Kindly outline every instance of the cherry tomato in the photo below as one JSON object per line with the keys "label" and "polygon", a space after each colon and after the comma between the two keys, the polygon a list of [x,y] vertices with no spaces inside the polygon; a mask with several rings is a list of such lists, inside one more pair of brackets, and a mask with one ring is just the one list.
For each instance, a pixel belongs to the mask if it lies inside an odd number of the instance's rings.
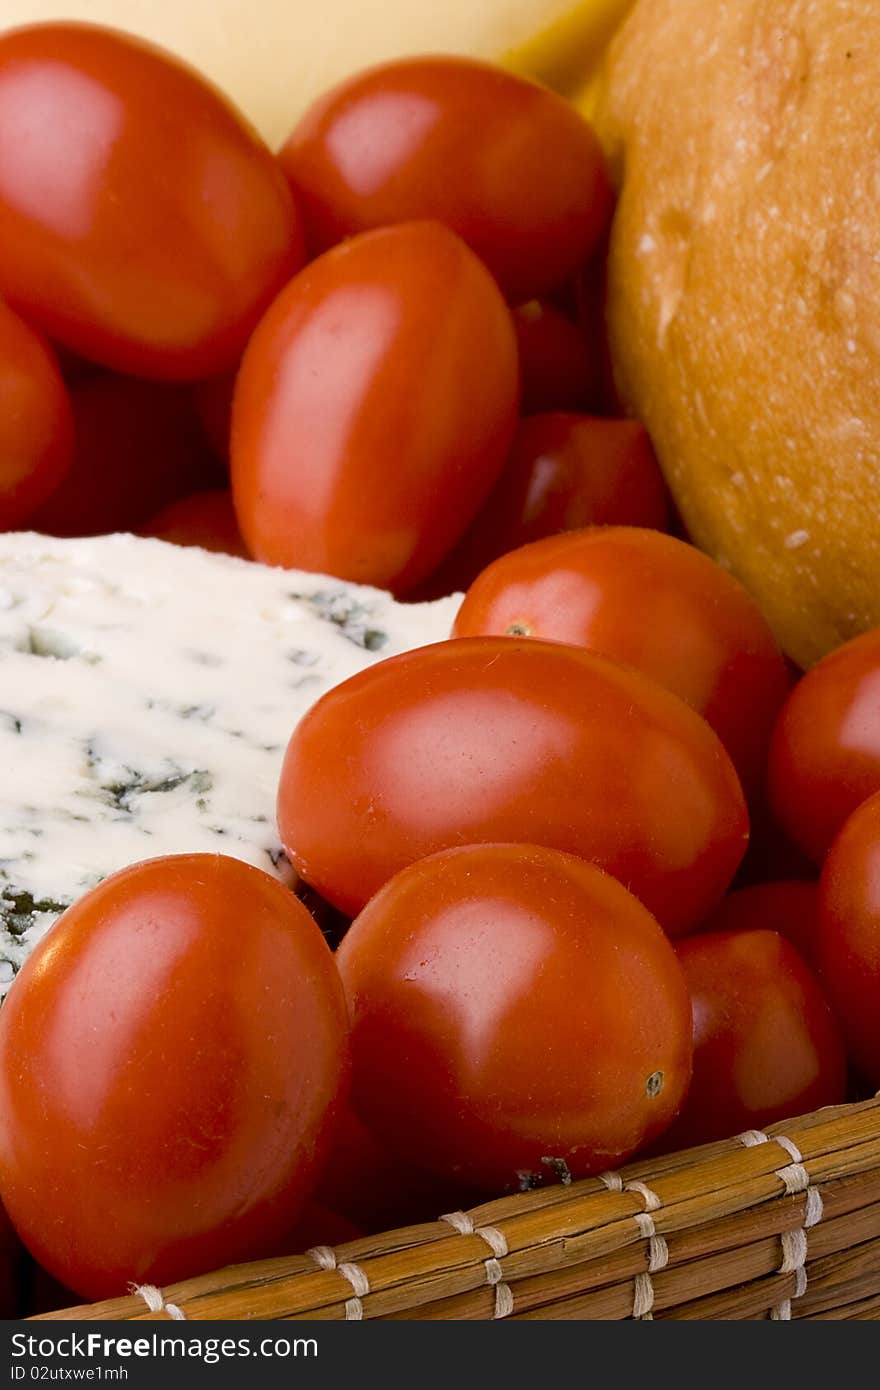
{"label": "cherry tomato", "polygon": [[16,529],[27,520],[60,483],[70,463],[72,448],[72,419],[69,397],[51,349],[20,319],[0,301],[0,530]]}
{"label": "cherry tomato", "polygon": [[674,951],[649,913],[614,879],[576,857],[529,845],[496,844],[447,850],[411,865],[386,884],[355,921],[337,955],[352,1021],[353,1103],[361,1115],[392,1149],[427,1170],[497,1191],[531,1185],[566,1173],[578,1178],[613,1166],[663,1131],[680,1110],[691,1074],[690,1001]]}
{"label": "cherry tomato", "polygon": [[29,1251],[56,1278],[90,1300],[123,1294],[130,1281],[163,1284],[247,1257],[292,1224],[315,1184],[347,1084],[347,1018],[333,958],[307,911],[284,886],[252,866],[218,855],[182,855],[142,862],[111,876],[72,906],[26,961],[0,1013],[0,1192]]}
{"label": "cherry tomato", "polygon": [[821,660],[795,685],[778,719],[770,750],[768,782],[771,807],[787,835],[820,865],[835,836],[853,810],[880,787],[880,628],[849,641]]}
{"label": "cherry tomato", "polygon": [[766,621],[744,587],[695,547],[652,530],[612,527],[580,531],[545,539],[502,556],[478,577],[466,595],[453,627],[456,636],[501,635],[531,636],[584,646],[633,666],[683,699],[715,729],[748,790],[756,789],[762,779],[772,728],[789,686],[785,662]]}
{"label": "cherry tomato", "polygon": [[331,902],[353,916],[396,871],[425,855],[463,843],[505,841],[543,844],[594,860],[635,892],[672,935],[694,928],[720,899],[745,850],[749,826],[741,789],[728,757],[708,725],[677,699],[637,673],[576,647],[508,638],[476,638],[440,643],[379,662],[331,690],[301,719],[288,745],[279,786],[278,816],[281,839],[297,871]]}
{"label": "cherry tomato", "polygon": [[251,340],[237,380],[233,409],[232,474],[236,509],[247,546],[256,559],[403,591],[431,572],[468,525],[501,470],[515,426],[518,390],[516,345],[509,312],[487,272],[459,238],[437,224],[416,223],[365,234],[326,254],[295,278],[277,300]]}
{"label": "cherry tomato", "polygon": [[83,536],[136,529],[144,520],[175,496],[216,485],[219,468],[202,439],[188,389],[102,373],[82,381],[71,389],[76,442],[72,464],[60,485],[30,519],[34,529],[60,536]]}
{"label": "cherry tomato", "polygon": [[585,410],[595,406],[598,400],[598,367],[590,342],[564,313],[547,301],[533,300],[516,308],[513,315],[519,354],[523,413]]}
{"label": "cherry tomato", "polygon": [[880,1087],[880,792],[865,800],[845,823],[830,850],[821,875],[818,932],[818,954],[821,977],[841,1021],[852,1062],[874,1089]]}
{"label": "cherry tomato", "polygon": [[233,367],[262,311],[304,259],[304,247],[295,209],[281,169],[250,127],[221,94],[169,54],[128,35],[91,25],[59,22],[6,30],[0,37],[0,293],[52,337],[86,357],[128,373],[189,380]]}
{"label": "cherry tomato", "polygon": [[485,567],[505,553],[545,537],[594,525],[627,525],[665,529],[669,519],[667,492],[646,430],[635,421],[606,420],[575,414],[553,413],[525,418],[521,423],[502,475],[468,531],[430,583],[432,592],[448,594],[469,586]]}
{"label": "cherry tomato", "polygon": [[178,545],[200,547],[208,551],[249,558],[239,531],[231,495],[227,489],[193,493],[170,503],[155,514],[139,529],[139,534],[164,540]]}
{"label": "cherry tomato", "polygon": [[707,921],[705,927],[710,932],[724,932],[748,930],[776,932],[791,943],[811,968],[818,969],[817,935],[818,931],[819,891],[817,883],[798,880],[757,883],[726,895]]}
{"label": "cherry tomato", "polygon": [[839,1030],[822,989],[793,946],[774,931],[755,930],[713,933],[690,938],[676,947],[692,999],[694,1042],[693,1079],[681,1115],[663,1139],[663,1148],[669,1151],[723,1138],[845,1100],[846,1061]]}
{"label": "cherry tomato", "polygon": [[296,127],[279,156],[306,219],[310,246],[319,251],[355,233],[388,224],[428,218],[442,222],[463,237],[491,270],[511,300],[528,300],[564,283],[591,254],[610,220],[612,197],[601,151],[593,132],[572,106],[547,90],[493,66],[458,58],[432,56],[403,59],[359,73],[316,103]]}

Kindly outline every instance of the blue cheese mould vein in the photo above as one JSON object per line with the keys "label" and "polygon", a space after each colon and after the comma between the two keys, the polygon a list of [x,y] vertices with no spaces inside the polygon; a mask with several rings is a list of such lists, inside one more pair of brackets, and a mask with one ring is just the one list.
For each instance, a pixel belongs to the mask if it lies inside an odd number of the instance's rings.
{"label": "blue cheese mould vein", "polygon": [[296,721],[324,692],[377,660],[448,637],[459,599],[402,606],[380,591],[127,536],[68,541],[12,532],[0,537],[0,755],[5,774],[0,789],[0,994],[30,950],[66,907],[109,873],[142,859],[175,852],[224,852],[255,864],[287,882],[293,877],[275,830],[275,797],[283,752]]}
{"label": "blue cheese mould vein", "polygon": [[370,606],[358,601],[351,592],[353,585],[331,590],[322,590],[308,594],[294,592],[290,594],[292,600],[305,602],[318,617],[334,625],[348,640],[370,652],[378,652],[388,645],[389,639],[388,633],[373,625],[375,615]]}
{"label": "blue cheese mould vein", "polygon": [[[206,769],[184,769],[173,763],[169,763],[167,771],[152,776],[127,766],[122,769],[123,776],[113,775],[106,779],[101,777],[102,759],[96,748],[94,739],[87,739],[85,746],[86,766],[96,774],[97,790],[118,811],[131,815],[135,810],[135,798],[142,795],[167,793],[187,784],[194,795],[196,810],[207,811],[209,806],[206,796],[213,786],[213,778]],[[183,712],[182,717],[189,717]]]}

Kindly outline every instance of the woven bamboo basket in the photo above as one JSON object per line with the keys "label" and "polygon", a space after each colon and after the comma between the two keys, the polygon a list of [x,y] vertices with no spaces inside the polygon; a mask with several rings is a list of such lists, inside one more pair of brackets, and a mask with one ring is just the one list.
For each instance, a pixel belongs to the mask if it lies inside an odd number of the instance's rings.
{"label": "woven bamboo basket", "polygon": [[439,1220],[293,1256],[232,1267],[160,1290],[147,1286],[127,1297],[44,1315],[52,1320],[261,1319],[327,1320],[366,1319],[558,1320],[673,1319],[879,1319],[880,1315],[880,1099],[827,1109],[721,1143],[634,1163],[615,1173],[499,1199],[466,1212],[446,1213]]}

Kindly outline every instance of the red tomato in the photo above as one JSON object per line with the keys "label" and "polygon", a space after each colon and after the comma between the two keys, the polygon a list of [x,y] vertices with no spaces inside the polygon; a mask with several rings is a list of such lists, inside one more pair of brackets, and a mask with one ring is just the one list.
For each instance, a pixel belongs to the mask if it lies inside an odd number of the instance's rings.
{"label": "red tomato", "polygon": [[69,397],[51,349],[21,320],[0,301],[0,530],[17,529],[60,483],[69,466],[72,449],[72,421]]}
{"label": "red tomato", "polygon": [[633,666],[683,699],[715,729],[748,790],[755,790],[762,781],[773,723],[790,686],[784,659],[760,610],[739,582],[694,547],[655,531],[613,526],[549,537],[501,557],[479,576],[468,591],[454,624],[457,636],[500,635],[530,636],[580,645]]}
{"label": "red tomato", "polygon": [[360,1114],[395,1152],[428,1170],[495,1191],[534,1185],[566,1173],[579,1177],[613,1166],[663,1131],[679,1111],[689,1083],[691,1058],[689,998],[674,951],[649,913],[616,881],[578,858],[535,846],[499,844],[451,849],[410,866],[385,885],[354,922],[337,955],[352,1021],[353,1101]]}
{"label": "red tomato", "polygon": [[487,565],[508,551],[552,535],[595,525],[628,525],[664,529],[670,519],[667,493],[647,432],[635,421],[607,420],[574,414],[559,413],[531,416],[521,422],[502,475],[468,531],[430,583],[432,592],[451,593],[468,586]]}
{"label": "red tomato", "polygon": [[516,344],[509,313],[489,275],[463,242],[438,224],[416,223],[367,234],[327,253],[298,276],[279,297],[251,340],[237,380],[233,409],[232,474],[236,508],[247,547],[260,560],[404,591],[432,571],[467,526],[500,472],[515,426],[518,391]]}
{"label": "red tomato", "polygon": [[817,968],[817,948],[819,892],[817,883],[795,880],[755,884],[726,895],[704,925],[710,932],[724,932],[748,930],[776,932],[792,944],[811,968]]}
{"label": "red tomato", "polygon": [[129,373],[184,380],[222,372],[234,365],[263,309],[304,259],[303,238],[281,169],[250,127],[221,94],[175,58],[126,34],[90,25],[60,22],[9,29],[0,37],[0,292],[49,335],[84,356]]}
{"label": "red tomato", "polygon": [[71,391],[75,431],[75,446],[72,464],[60,486],[30,520],[35,529],[58,536],[81,536],[133,530],[172,498],[216,483],[219,468],[202,439],[188,389],[104,374],[81,381]]}
{"label": "red tomato", "polygon": [[523,413],[585,410],[595,406],[598,400],[598,366],[590,342],[566,315],[546,301],[533,300],[516,308],[513,315],[519,354]]}
{"label": "red tomato", "polygon": [[779,717],[770,750],[769,773],[770,802],[777,819],[792,840],[819,865],[846,818],[863,801],[880,788],[880,628],[845,643],[814,666],[793,689]]}
{"label": "red tomato", "polygon": [[693,1079],[681,1116],[664,1137],[663,1149],[671,1150],[720,1139],[828,1105],[844,1101],[846,1088],[846,1062],[839,1031],[820,985],[792,945],[774,931],[755,930],[714,933],[693,937],[676,945],[692,1000],[694,1044]]}
{"label": "red tomato", "polygon": [[164,540],[178,545],[200,547],[206,550],[245,558],[249,558],[240,534],[230,492],[225,489],[192,494],[170,503],[150,518],[139,530],[139,534]]}
{"label": "red tomato", "polygon": [[484,637],[444,642],[383,661],[343,682],[315,704],[296,727],[285,755],[279,790],[278,814],[281,839],[297,871],[331,902],[353,916],[398,869],[430,853],[461,844],[500,841],[539,843],[595,860],[639,896],[672,935],[694,928],[722,896],[747,845],[748,821],[740,786],[729,759],[711,729],[679,700],[634,672],[574,646]]}
{"label": "red tomato", "polygon": [[296,127],[279,156],[302,207],[312,248],[320,251],[352,234],[392,223],[429,218],[443,223],[463,237],[491,270],[510,299],[527,300],[564,283],[593,252],[610,219],[613,198],[601,151],[593,132],[572,106],[550,91],[495,67],[459,58],[432,56],[403,59],[359,73],[316,103]]}
{"label": "red tomato", "polygon": [[167,1283],[247,1257],[292,1224],[316,1181],[347,1083],[347,1019],[333,958],[307,911],[286,888],[256,868],[220,855],[183,855],[143,862],[111,876],[70,908],[25,963],[0,1013],[0,1190],[14,1223],[32,1255],[55,1277],[90,1300],[123,1294],[129,1281]]}
{"label": "red tomato", "polygon": [[821,976],[842,1024],[852,1062],[873,1088],[880,1087],[880,793],[864,801],[846,822],[830,850],[821,875],[818,933],[818,954]]}

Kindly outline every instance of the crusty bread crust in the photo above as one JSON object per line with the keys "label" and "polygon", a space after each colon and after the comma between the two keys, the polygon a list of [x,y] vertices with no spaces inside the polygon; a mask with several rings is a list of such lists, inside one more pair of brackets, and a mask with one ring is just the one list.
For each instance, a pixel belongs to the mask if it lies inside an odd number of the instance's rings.
{"label": "crusty bread crust", "polygon": [[880,3],[864,0],[640,0],[609,52],[597,124],[622,190],[609,253],[607,315],[616,382],[623,402],[646,423],[687,525],[696,542],[728,567],[754,592],[788,654],[804,666],[854,634],[880,624]]}

